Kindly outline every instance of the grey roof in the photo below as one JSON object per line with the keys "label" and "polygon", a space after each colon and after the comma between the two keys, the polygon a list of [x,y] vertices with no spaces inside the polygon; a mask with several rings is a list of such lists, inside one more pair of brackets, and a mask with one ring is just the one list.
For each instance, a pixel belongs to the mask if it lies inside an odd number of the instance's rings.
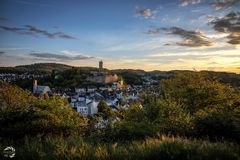
{"label": "grey roof", "polygon": [[35,88],[37,89],[33,92],[38,93],[45,93],[50,92],[50,90],[49,86],[41,86],[39,85]]}

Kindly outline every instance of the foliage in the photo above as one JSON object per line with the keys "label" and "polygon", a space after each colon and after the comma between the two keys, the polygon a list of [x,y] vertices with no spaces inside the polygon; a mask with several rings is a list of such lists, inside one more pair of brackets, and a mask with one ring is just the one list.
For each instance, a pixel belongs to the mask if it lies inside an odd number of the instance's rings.
{"label": "foliage", "polygon": [[97,107],[98,109],[98,114],[101,116],[105,117],[109,117],[113,116],[113,112],[109,106],[108,106],[106,102],[102,100],[103,101],[100,101]]}
{"label": "foliage", "polygon": [[126,84],[135,85],[142,85],[143,83],[142,75],[140,75],[136,73],[130,73],[130,74],[127,72],[122,72],[118,74],[121,75],[121,78],[122,76]]}
{"label": "foliage", "polygon": [[234,140],[239,140],[240,131],[238,130],[239,126],[239,120],[240,96],[239,92],[230,87],[230,86],[219,83],[217,80],[210,78],[203,73],[194,72],[196,73],[185,73],[177,74],[175,78],[163,81],[162,84],[163,99],[173,101],[170,103],[175,103],[181,106],[181,113],[188,114],[190,117],[194,133],[192,133],[192,136],[201,137],[209,136],[211,139],[220,138],[226,138]]}
{"label": "foliage", "polygon": [[240,84],[240,74],[233,73],[221,72],[205,71],[202,72],[205,73],[207,76],[216,78],[222,83],[230,85],[235,88],[238,88],[239,90]]}
{"label": "foliage", "polygon": [[201,73],[185,73],[177,74],[175,78],[167,80],[162,81],[163,94],[164,98],[170,98],[175,101],[181,104],[184,104],[190,112],[195,112],[206,107],[217,105],[221,104],[219,105],[225,106],[233,103],[236,102],[239,97],[239,94],[232,88],[226,85],[224,85],[215,80],[208,77]]}
{"label": "foliage", "polygon": [[127,110],[122,110],[122,119],[113,130],[111,135],[115,135],[112,139],[120,137],[125,140],[142,138],[148,136],[155,136],[158,134],[178,135],[192,137],[208,137],[212,140],[225,138],[226,139],[234,141],[239,141],[240,134],[239,130],[240,114],[240,97],[239,92],[228,86],[220,83],[216,79],[210,78],[203,73],[179,73],[173,78],[162,81],[162,95],[158,96],[152,96],[151,93],[154,93],[154,90],[142,94],[141,97],[143,108],[138,108],[139,104],[130,106]]}
{"label": "foliage", "polygon": [[195,135],[206,136],[206,135],[210,137],[211,139],[220,138],[225,138],[240,141],[240,129],[239,131],[240,123],[240,115],[239,113],[240,107],[236,108],[232,110],[229,110],[225,108],[219,108],[215,108],[202,110],[196,113],[195,118],[194,116],[195,130]]}
{"label": "foliage", "polygon": [[34,136],[40,134],[44,135],[51,134],[60,134],[67,135],[76,133],[81,132],[85,124],[85,120],[79,114],[72,110],[68,105],[66,101],[57,96],[53,96],[49,98],[43,95],[38,98],[34,97],[30,94],[15,86],[12,86],[6,83],[1,83],[1,91],[0,93],[1,97],[0,120],[0,137],[13,138],[20,138],[27,135],[31,135]]}

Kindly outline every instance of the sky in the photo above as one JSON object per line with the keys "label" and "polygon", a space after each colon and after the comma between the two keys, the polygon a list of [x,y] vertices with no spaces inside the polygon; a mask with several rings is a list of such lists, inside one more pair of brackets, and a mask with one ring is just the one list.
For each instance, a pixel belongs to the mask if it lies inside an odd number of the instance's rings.
{"label": "sky", "polygon": [[240,0],[0,0],[0,66],[12,66],[37,63],[61,63],[76,66],[87,66],[98,67],[98,61],[103,60],[105,68],[112,69],[133,69],[156,70],[201,70],[224,71],[240,73]]}

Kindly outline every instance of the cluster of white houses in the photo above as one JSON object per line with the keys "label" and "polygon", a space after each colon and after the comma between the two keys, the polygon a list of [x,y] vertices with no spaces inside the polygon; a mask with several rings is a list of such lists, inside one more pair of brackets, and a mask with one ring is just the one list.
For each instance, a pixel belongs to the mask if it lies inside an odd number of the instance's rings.
{"label": "cluster of white houses", "polygon": [[[111,82],[111,85],[106,85],[98,88],[94,87],[79,88],[75,88],[75,92],[71,93],[65,92],[60,94],[62,97],[67,99],[69,103],[73,108],[75,110],[85,116],[90,115],[94,115],[98,113],[98,105],[101,100],[105,101],[110,108],[115,112],[121,108],[126,108],[132,103],[138,100],[138,94],[145,89],[142,85],[135,86],[131,86],[127,85],[123,91],[123,84],[122,80],[119,80],[117,75],[109,75],[103,72],[103,63],[101,60],[99,63],[99,71],[94,73],[92,78],[90,77],[92,81],[99,82],[103,84],[107,84]],[[33,94],[44,94],[52,92],[48,86],[44,86],[38,85],[35,79],[33,86]],[[145,77],[147,83],[153,83],[150,77]]]}
{"label": "cluster of white houses", "polygon": [[[81,113],[83,115],[93,115],[99,112],[97,107],[100,101],[102,100],[106,101],[107,105],[116,111],[122,107],[126,107],[128,103],[137,99],[137,92],[132,92],[132,94],[128,94],[128,96],[123,96],[123,91],[121,90],[123,85],[123,84],[122,80],[118,80],[118,76],[116,74],[114,75],[109,75],[104,73],[103,68],[103,63],[101,60],[99,63],[99,71],[93,74],[95,76],[91,77],[88,77],[93,81],[101,83],[106,83],[104,84],[110,83],[113,85],[104,87],[96,88],[98,87],[77,88],[75,89],[75,93],[71,93],[73,94],[69,95],[66,93],[61,94],[62,97],[67,98],[70,104],[76,111]],[[36,94],[46,94],[51,92],[50,88],[47,86],[38,85],[36,80],[34,80],[33,89],[33,93]],[[120,101],[122,101],[127,102],[123,105],[120,105]]]}
{"label": "cluster of white houses", "polygon": [[[132,88],[134,87],[128,88],[127,94],[124,94],[125,91],[117,89],[116,89],[115,85],[113,85],[108,87],[92,88],[76,88],[74,93],[69,94],[65,93],[61,94],[62,97],[67,99],[70,104],[73,108],[75,110],[83,115],[87,116],[88,115],[93,115],[98,113],[98,105],[101,100],[104,100],[107,104],[113,111],[117,111],[121,108],[127,108],[129,104],[137,100],[138,98],[138,94],[141,90],[142,89],[138,87]],[[50,92],[50,88],[47,86],[41,86],[37,85],[37,81],[34,81],[34,93],[37,94],[42,94]]]}
{"label": "cluster of white houses", "polygon": [[[78,112],[82,113],[84,115],[93,115],[97,113],[98,112],[98,108],[97,107],[100,101],[104,100],[107,104],[113,111],[117,111],[121,108],[126,108],[130,102],[132,102],[137,99],[138,99],[137,92],[130,92],[132,93],[124,96],[124,95],[122,90],[117,90],[112,87],[106,88],[102,87],[102,88],[89,90],[81,88],[82,89],[75,89],[75,92],[73,96],[63,95],[63,96],[67,98],[72,107]],[[124,103],[120,104],[121,101],[126,103]]]}

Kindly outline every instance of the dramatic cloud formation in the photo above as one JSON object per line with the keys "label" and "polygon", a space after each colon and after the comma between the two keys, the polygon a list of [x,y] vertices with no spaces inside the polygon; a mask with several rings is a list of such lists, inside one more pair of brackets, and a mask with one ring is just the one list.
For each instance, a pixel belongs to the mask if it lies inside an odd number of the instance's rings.
{"label": "dramatic cloud formation", "polygon": [[144,9],[140,9],[142,10],[137,9],[135,13],[136,16],[141,17],[148,18],[152,18],[154,13],[154,11],[148,8]]}
{"label": "dramatic cloud formation", "polygon": [[194,47],[210,46],[214,44],[201,32],[197,31],[190,31],[182,29],[177,27],[174,27],[166,30],[170,31],[170,34],[173,34],[181,36],[183,39],[183,41],[181,42],[176,43],[181,46]]}
{"label": "dramatic cloud formation", "polygon": [[12,32],[25,35],[30,35],[35,36],[42,35],[47,37],[48,38],[53,39],[59,37],[57,38],[72,39],[77,39],[77,38],[67,34],[67,33],[61,31],[57,32],[53,32],[53,33],[50,32],[39,28],[31,25],[25,25],[25,26],[21,28],[19,27],[14,27],[0,26],[1,29]]}
{"label": "dramatic cloud formation", "polygon": [[65,61],[74,60],[79,60],[90,59],[94,57],[91,57],[80,55],[71,56],[69,55],[56,54],[52,53],[40,53],[36,52],[38,53],[31,53],[28,55],[35,57],[44,59],[53,60],[61,60]]}
{"label": "dramatic cloud formation", "polygon": [[213,3],[211,3],[212,7],[216,10],[218,10],[224,8],[229,7],[239,2],[240,2],[240,0],[219,0]]}
{"label": "dramatic cloud formation", "polygon": [[201,0],[181,0],[181,4],[179,5],[184,6],[186,6],[192,4],[196,4],[201,3]]}
{"label": "dramatic cloud formation", "polygon": [[[150,29],[147,33],[147,34],[154,35],[158,34],[162,31],[168,32],[169,34],[178,35],[182,38],[183,38],[183,41],[181,42],[177,42],[176,44],[181,46],[194,47],[210,46],[213,45],[213,42],[209,40],[209,38],[205,36],[202,32],[196,31],[191,31],[185,30],[181,28],[177,27],[172,27],[170,28],[158,28]],[[168,43],[164,45],[167,46],[172,45]]]}
{"label": "dramatic cloud formation", "polygon": [[226,37],[230,40],[227,42],[234,45],[239,44],[240,44],[240,12],[232,12],[221,18],[217,18],[210,22],[210,24],[212,24],[214,29],[219,32],[225,33],[229,33],[230,34]]}

